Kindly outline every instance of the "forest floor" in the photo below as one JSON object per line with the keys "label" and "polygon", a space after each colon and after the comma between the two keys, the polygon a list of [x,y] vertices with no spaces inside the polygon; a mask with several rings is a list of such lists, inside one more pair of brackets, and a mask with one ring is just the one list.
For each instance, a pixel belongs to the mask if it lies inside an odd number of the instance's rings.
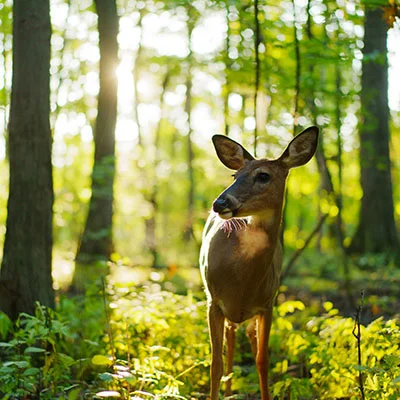
{"label": "forest floor", "polygon": [[[198,268],[173,265],[162,268],[131,266],[121,260],[109,264],[110,273],[107,279],[102,279],[99,270],[84,294],[72,297],[66,291],[72,276],[72,262],[56,258],[57,312],[39,306],[35,316],[22,315],[14,327],[0,314],[0,377],[0,399],[32,398],[77,400],[109,398],[154,400],[169,399],[206,399],[208,395],[210,350],[205,297]],[[349,260],[349,281],[343,279],[343,269],[335,255],[323,255],[310,251],[304,253],[283,283],[277,298],[270,340],[270,386],[274,397],[283,400],[337,399],[360,399],[359,375],[363,372],[367,399],[400,399],[400,357],[398,353],[400,338],[398,316],[400,293],[400,269],[380,258],[372,257]],[[258,377],[244,325],[238,328],[233,376],[233,399],[259,399]],[[362,365],[357,361],[356,313],[361,304]]]}
{"label": "forest floor", "polygon": [[[388,262],[384,256],[365,256],[358,258],[347,259],[349,272],[346,279],[340,261],[333,256],[324,257],[314,251],[309,251],[304,254],[289,276],[285,277],[277,297],[277,304],[290,300],[299,300],[307,306],[322,304],[327,301],[332,302],[334,307],[339,310],[340,315],[347,317],[354,317],[358,307],[362,305],[362,322],[367,324],[379,317],[390,318],[399,313],[400,307],[400,268]],[[195,294],[199,299],[203,299],[203,288],[198,267],[186,268],[179,268],[176,264],[163,268],[151,269],[139,266],[131,267],[119,265],[113,268],[110,277],[110,282],[121,285],[125,282],[136,282],[139,286],[148,281],[160,284],[162,289],[179,294],[186,295],[188,291]]]}

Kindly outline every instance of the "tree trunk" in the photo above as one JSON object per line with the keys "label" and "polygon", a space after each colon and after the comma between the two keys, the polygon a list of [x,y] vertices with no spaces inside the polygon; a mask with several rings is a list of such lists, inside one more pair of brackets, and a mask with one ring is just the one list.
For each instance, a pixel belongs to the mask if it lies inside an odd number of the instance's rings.
{"label": "tree trunk", "polygon": [[145,220],[146,234],[146,242],[148,249],[149,249],[153,259],[152,266],[154,268],[160,267],[159,253],[157,235],[157,215],[159,207],[158,198],[159,184],[157,174],[160,161],[160,147],[163,121],[165,114],[165,95],[168,85],[170,77],[170,73],[168,70],[163,80],[159,103],[160,113],[160,118],[155,132],[154,143],[153,173],[147,184],[151,185],[149,198],[148,200],[151,205],[151,213],[149,218]]}
{"label": "tree trunk", "polygon": [[254,152],[254,157],[257,157],[258,131],[258,115],[257,111],[258,99],[260,83],[260,62],[259,49],[261,41],[261,36],[259,18],[259,7],[258,0],[254,0],[254,29],[255,33],[254,38],[255,60],[255,74],[254,91],[253,102],[254,116],[255,122],[253,135],[254,137],[254,142],[253,146]]}
{"label": "tree trunk", "polygon": [[361,106],[360,137],[360,153],[361,185],[363,193],[358,227],[348,250],[354,253],[371,252],[398,252],[398,240],[395,226],[389,147],[388,73],[387,50],[387,26],[383,19],[383,11],[378,8],[366,10],[364,26],[365,31],[364,42],[362,72]]}
{"label": "tree trunk", "polygon": [[300,93],[301,87],[301,76],[302,62],[300,50],[300,45],[299,34],[298,29],[296,25],[297,20],[295,0],[292,0],[293,12],[293,29],[295,57],[296,62],[295,73],[295,86],[294,103],[292,115],[293,115],[293,136],[295,135],[296,129],[298,125],[299,111]]}
{"label": "tree trunk", "polygon": [[2,89],[0,89],[0,106],[4,109],[2,125],[3,123],[3,129],[5,152],[5,157],[6,161],[9,161],[9,153],[8,149],[9,145],[9,140],[7,108],[10,103],[8,83],[8,61],[9,57],[8,40],[12,32],[12,23],[13,22],[9,21],[8,14],[12,11],[12,6],[4,4],[2,10],[3,16],[1,19],[2,43],[1,44],[2,52],[1,54],[3,62],[1,66],[3,70],[2,83]]}
{"label": "tree trunk", "polygon": [[226,24],[227,30],[225,42],[225,83],[223,91],[224,111],[224,115],[225,135],[229,136],[230,127],[229,114],[230,114],[229,109],[229,96],[231,91],[230,84],[230,74],[232,66],[231,60],[229,56],[230,46],[230,35],[231,35],[229,14],[230,12],[228,3],[225,4],[226,10]]}
{"label": "tree trunk", "polygon": [[193,163],[194,155],[193,151],[192,134],[191,120],[192,106],[192,82],[191,69],[189,66],[189,70],[188,77],[186,83],[186,89],[187,91],[186,96],[185,107],[185,111],[188,117],[187,149],[187,156],[188,178],[189,185],[188,192],[188,213],[186,229],[184,235],[184,240],[189,241],[189,239],[193,237],[193,225],[194,203],[194,193],[195,187],[194,176]]}
{"label": "tree trunk", "polygon": [[137,26],[139,29],[140,35],[140,39],[138,44],[138,48],[136,53],[134,66],[133,68],[134,88],[134,92],[135,104],[133,110],[133,118],[137,125],[138,146],[143,147],[143,139],[142,134],[139,117],[139,111],[140,99],[138,87],[138,84],[140,76],[140,65],[142,58],[143,44],[142,46],[143,32],[142,22],[144,13],[144,9],[139,9],[139,20]]}
{"label": "tree trunk", "polygon": [[342,94],[341,87],[341,80],[342,82],[340,66],[337,63],[335,66],[335,84],[336,88],[335,107],[335,125],[337,132],[337,138],[336,142],[337,148],[337,153],[338,183],[335,197],[336,199],[336,205],[338,209],[338,212],[336,220],[338,236],[340,246],[344,251],[344,231],[342,214],[343,204],[343,195],[342,191],[343,185],[343,173],[342,146],[341,125],[342,127],[341,118],[341,108],[342,110],[341,101]]}
{"label": "tree trunk", "polygon": [[0,309],[15,320],[20,312],[33,313],[36,300],[45,306],[54,307],[54,300],[51,271],[52,255],[52,218],[53,190],[51,156],[51,146],[52,142],[49,118],[50,108],[49,102],[50,94],[49,82],[51,29],[49,0],[15,0],[13,7],[13,66],[9,134],[10,181],[8,204],[7,225],[0,281]]}
{"label": "tree trunk", "polygon": [[100,56],[100,88],[98,100],[98,113],[96,121],[94,138],[95,144],[95,155],[92,176],[92,195],[90,200],[88,216],[77,255],[77,261],[84,262],[90,262],[100,259],[108,259],[113,251],[112,228],[113,206],[113,188],[115,172],[115,130],[117,114],[117,81],[115,71],[118,61],[118,45],[117,41],[118,27],[118,18],[115,0],[95,0],[98,17],[98,21]]}
{"label": "tree trunk", "polygon": [[188,193],[188,203],[187,205],[188,209],[186,226],[183,238],[187,241],[194,237],[193,228],[194,208],[195,186],[193,164],[194,154],[193,150],[192,135],[193,133],[192,126],[192,69],[193,57],[191,45],[191,38],[195,23],[191,18],[192,16],[193,6],[190,6],[188,13],[189,17],[188,26],[188,49],[189,53],[187,57],[187,67],[186,90],[186,96],[184,109],[187,116],[188,131],[187,132],[187,157],[188,179],[189,184]]}

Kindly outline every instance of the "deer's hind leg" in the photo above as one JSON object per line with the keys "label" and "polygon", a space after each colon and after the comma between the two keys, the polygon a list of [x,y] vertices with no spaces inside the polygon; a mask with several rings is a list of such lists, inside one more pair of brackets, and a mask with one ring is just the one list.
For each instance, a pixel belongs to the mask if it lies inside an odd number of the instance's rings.
{"label": "deer's hind leg", "polygon": [[261,400],[273,400],[269,392],[268,383],[269,361],[268,350],[268,346],[271,327],[272,319],[272,305],[264,312],[259,315],[257,321],[257,350],[256,363],[259,376],[260,387],[261,391]]}
{"label": "deer's hind leg", "polygon": [[246,329],[246,334],[250,342],[253,355],[256,360],[257,352],[257,321],[257,317],[253,317],[249,322]]}
{"label": "deer's hind leg", "polygon": [[272,398],[269,392],[268,385],[268,373],[269,367],[268,346],[272,315],[272,307],[263,313],[251,319],[246,329],[246,334],[249,339],[254,357],[256,362],[258,373],[262,400],[271,400]]}

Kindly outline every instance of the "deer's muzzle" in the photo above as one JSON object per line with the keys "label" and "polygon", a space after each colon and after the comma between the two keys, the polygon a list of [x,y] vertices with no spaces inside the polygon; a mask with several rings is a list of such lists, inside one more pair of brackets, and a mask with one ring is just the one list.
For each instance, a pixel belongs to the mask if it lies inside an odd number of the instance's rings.
{"label": "deer's muzzle", "polygon": [[214,212],[218,213],[221,218],[224,219],[229,219],[233,217],[236,213],[236,208],[234,199],[229,196],[224,195],[226,196],[221,196],[216,199],[213,204],[213,208]]}

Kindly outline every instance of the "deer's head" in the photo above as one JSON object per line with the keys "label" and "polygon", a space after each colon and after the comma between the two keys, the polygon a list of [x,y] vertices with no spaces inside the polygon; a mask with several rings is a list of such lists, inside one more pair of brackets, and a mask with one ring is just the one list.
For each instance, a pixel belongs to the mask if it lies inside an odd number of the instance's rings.
{"label": "deer's head", "polygon": [[240,144],[223,135],[216,135],[212,138],[218,157],[225,166],[236,171],[234,175],[235,181],[213,202],[213,209],[221,218],[226,219],[237,217],[258,216],[262,218],[265,213],[269,213],[273,210],[281,210],[283,202],[286,177],[290,169],[306,164],[313,156],[317,148],[319,128],[312,126],[303,131],[292,140],[279,158],[272,160],[263,159],[257,160]]}

